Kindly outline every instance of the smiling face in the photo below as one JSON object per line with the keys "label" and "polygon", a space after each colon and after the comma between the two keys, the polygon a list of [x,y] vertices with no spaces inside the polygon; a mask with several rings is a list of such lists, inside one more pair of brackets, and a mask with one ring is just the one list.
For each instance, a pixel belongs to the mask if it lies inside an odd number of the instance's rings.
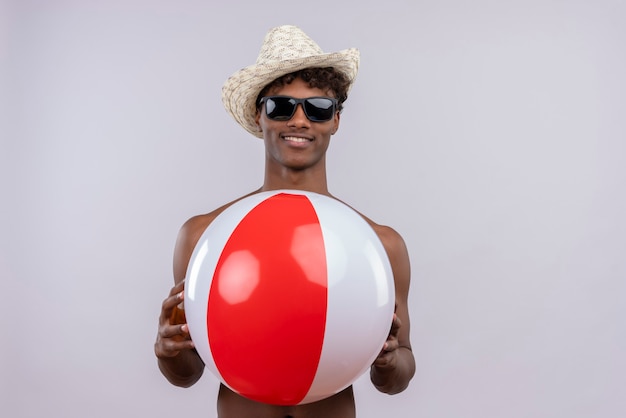
{"label": "smiling face", "polygon": [[[287,169],[297,171],[313,168],[325,169],[325,154],[329,145],[331,135],[335,133],[339,126],[339,112],[336,112],[331,120],[326,122],[312,122],[307,118],[301,105],[298,105],[293,117],[286,121],[271,120],[267,117],[264,104],[256,116],[256,122],[263,133],[266,152],[266,163],[269,169]],[[291,83],[269,90],[266,95],[282,95],[297,98],[306,98],[318,96],[334,97],[332,93],[319,88],[311,87],[300,78],[296,78]]]}

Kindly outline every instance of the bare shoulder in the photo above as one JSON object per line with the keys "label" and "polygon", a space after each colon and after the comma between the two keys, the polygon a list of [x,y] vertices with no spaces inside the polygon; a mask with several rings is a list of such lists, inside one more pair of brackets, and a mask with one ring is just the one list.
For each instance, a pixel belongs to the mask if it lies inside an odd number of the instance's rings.
{"label": "bare shoulder", "polygon": [[388,226],[371,223],[370,224],[378,236],[386,251],[393,269],[396,281],[409,278],[409,256],[406,244],[402,236],[394,229]]}
{"label": "bare shoulder", "polygon": [[406,252],[406,246],[403,238],[396,230],[389,226],[377,224],[368,219],[368,222],[375,232],[383,244],[386,250],[391,253],[402,252]]}
{"label": "bare shoulder", "polygon": [[187,220],[180,229],[177,244],[184,244],[188,243],[194,246],[204,231],[215,219],[222,212],[233,203],[229,203],[211,212],[194,216]]}
{"label": "bare shoulder", "polygon": [[390,226],[378,224],[363,214],[359,213],[371,227],[379,238],[390,258],[405,257],[408,259],[408,251],[404,240],[400,233]]}
{"label": "bare shoulder", "polygon": [[187,269],[188,264],[194,249],[198,241],[208,226],[225,210],[233,204],[250,195],[246,195],[228,203],[208,213],[194,216],[187,220],[182,226],[179,231],[175,247],[173,265],[175,283],[184,279]]}

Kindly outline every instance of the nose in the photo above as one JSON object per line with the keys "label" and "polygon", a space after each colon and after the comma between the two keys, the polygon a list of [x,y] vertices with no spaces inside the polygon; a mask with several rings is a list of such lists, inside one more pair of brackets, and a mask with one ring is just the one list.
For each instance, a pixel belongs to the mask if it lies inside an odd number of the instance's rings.
{"label": "nose", "polygon": [[295,111],[293,116],[288,122],[288,126],[297,127],[297,128],[308,127],[310,126],[310,122],[305,114],[304,109],[302,104],[298,104]]}

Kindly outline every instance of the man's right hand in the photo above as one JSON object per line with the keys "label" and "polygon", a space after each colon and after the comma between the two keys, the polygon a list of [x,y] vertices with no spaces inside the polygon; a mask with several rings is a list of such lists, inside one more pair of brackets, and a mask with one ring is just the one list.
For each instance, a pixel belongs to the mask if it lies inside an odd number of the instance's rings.
{"label": "man's right hand", "polygon": [[161,359],[177,356],[181,351],[193,349],[195,345],[191,339],[185,317],[184,311],[177,306],[184,300],[184,280],[182,280],[171,288],[169,295],[163,302],[159,322],[157,338],[154,347],[156,356]]}

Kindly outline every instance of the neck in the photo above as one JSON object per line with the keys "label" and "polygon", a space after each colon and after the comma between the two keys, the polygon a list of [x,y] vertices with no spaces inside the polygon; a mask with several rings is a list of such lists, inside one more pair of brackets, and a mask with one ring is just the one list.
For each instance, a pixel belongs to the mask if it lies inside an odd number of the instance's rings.
{"label": "neck", "polygon": [[287,189],[308,191],[330,196],[328,189],[325,167],[319,170],[313,170],[309,169],[303,170],[294,170],[283,167],[273,170],[266,166],[264,183],[260,191],[268,191],[282,189]]}

